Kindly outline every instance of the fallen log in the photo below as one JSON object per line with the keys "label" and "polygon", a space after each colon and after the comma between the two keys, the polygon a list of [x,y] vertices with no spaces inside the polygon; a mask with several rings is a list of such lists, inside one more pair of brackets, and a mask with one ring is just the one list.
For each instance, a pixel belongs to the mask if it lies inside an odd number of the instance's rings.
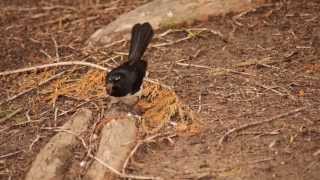
{"label": "fallen log", "polygon": [[[111,119],[106,123],[102,129],[101,134],[101,138],[98,150],[95,156],[100,161],[94,161],[88,170],[86,176],[85,174],[84,180],[100,180],[113,179],[120,175],[116,173],[121,171],[123,164],[134,146],[136,142],[137,132],[137,128],[135,124],[135,120],[129,116],[124,116],[118,119]],[[110,116],[106,114],[105,118],[110,118]],[[110,167],[106,169],[106,163]],[[109,170],[112,169],[113,171]]]}
{"label": "fallen log", "polygon": [[78,136],[82,133],[88,129],[89,122],[92,117],[92,112],[87,109],[81,109],[76,112],[68,122],[66,122],[56,135],[52,138],[38,154],[36,158],[32,164],[31,168],[27,174],[25,180],[60,180],[64,178],[65,173],[68,169],[69,165],[69,161],[73,155],[73,147],[79,143]]}
{"label": "fallen log", "polygon": [[[154,29],[159,29],[163,27],[170,27],[185,23],[191,24],[195,21],[207,21],[210,16],[215,16],[224,15],[228,13],[237,13],[256,8],[265,3],[268,0],[156,0],[139,7],[128,13],[121,16],[106,26],[98,30],[89,38],[88,43],[94,45],[104,45],[123,38],[128,39],[129,31],[135,23],[144,22],[150,22]],[[118,35],[122,35],[120,39]]]}

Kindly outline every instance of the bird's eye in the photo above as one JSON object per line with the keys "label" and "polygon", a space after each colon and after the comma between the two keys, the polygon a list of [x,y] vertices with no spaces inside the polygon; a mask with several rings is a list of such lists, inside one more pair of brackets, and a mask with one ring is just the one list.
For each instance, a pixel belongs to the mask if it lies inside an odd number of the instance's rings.
{"label": "bird's eye", "polygon": [[120,76],[116,76],[112,79],[115,81],[116,81],[120,80]]}

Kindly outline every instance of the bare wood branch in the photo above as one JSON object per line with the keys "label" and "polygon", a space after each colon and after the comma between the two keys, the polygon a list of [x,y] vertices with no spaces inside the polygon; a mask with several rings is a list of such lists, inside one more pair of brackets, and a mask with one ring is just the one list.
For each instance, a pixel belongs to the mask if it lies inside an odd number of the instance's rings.
{"label": "bare wood branch", "polygon": [[135,154],[139,147],[145,143],[147,143],[151,142],[156,138],[162,135],[163,134],[158,133],[160,134],[156,134],[148,137],[141,141],[138,141],[134,148],[133,148],[128,156],[125,161],[122,168],[122,173],[125,173],[125,171],[129,162],[129,161],[133,156]]}
{"label": "bare wood branch", "polygon": [[6,158],[17,154],[23,152],[20,150],[6,154],[2,155],[0,155],[0,159]]}
{"label": "bare wood branch", "polygon": [[123,178],[136,179],[149,179],[158,180],[162,180],[162,178],[158,177],[146,176],[134,175],[128,174],[124,174],[115,169],[111,166],[104,162],[98,158],[90,154],[91,159],[92,158],[98,162],[102,165],[107,168],[114,173],[119,176]]}
{"label": "bare wood branch", "polygon": [[30,71],[47,68],[53,67],[64,66],[80,65],[85,66],[91,67],[105,71],[109,71],[109,69],[105,67],[95,64],[89,62],[77,61],[67,61],[65,62],[60,62],[49,64],[40,65],[31,67],[25,68],[9,71],[0,72],[0,76],[3,76],[18,73]]}
{"label": "bare wood branch", "polygon": [[301,107],[296,109],[277,115],[272,117],[264,120],[263,121],[255,122],[243,125],[237,128],[234,128],[228,131],[224,136],[220,138],[219,142],[220,146],[227,138],[227,137],[233,133],[238,132],[247,128],[259,125],[266,123],[268,123],[277,120],[281,118],[295,114],[306,109],[308,107]]}

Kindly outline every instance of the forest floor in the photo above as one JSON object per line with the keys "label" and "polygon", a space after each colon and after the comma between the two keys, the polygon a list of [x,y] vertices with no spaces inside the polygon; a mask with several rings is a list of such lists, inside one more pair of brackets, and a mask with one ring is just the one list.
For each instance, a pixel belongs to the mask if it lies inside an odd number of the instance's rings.
{"label": "forest floor", "polygon": [[[162,83],[172,87],[183,102],[201,115],[204,128],[200,134],[192,135],[180,135],[167,141],[156,142],[145,145],[139,149],[128,169],[131,173],[164,177],[164,179],[213,179],[224,180],[251,179],[315,180],[320,178],[320,14],[320,4],[318,0],[288,0],[262,7],[238,16],[234,14],[211,18],[207,21],[181,27],[163,38],[173,41],[189,36],[186,40],[160,47],[148,48],[145,58],[149,61],[149,78],[158,79]],[[0,2],[0,72],[37,65],[65,61],[86,61],[106,66],[111,66],[120,62],[127,52],[128,42],[124,42],[100,48],[88,48],[85,43],[95,31],[123,14],[148,1],[144,0],[124,1],[101,1],[97,4],[86,1],[31,0],[27,1],[14,0]],[[0,179],[10,179],[19,180],[24,178],[38,152],[55,133],[54,128],[62,125],[75,110],[74,107],[86,107],[93,110],[97,121],[100,108],[103,104],[103,76],[88,67],[60,66],[54,68],[4,76],[0,76],[0,108]],[[66,179],[81,179],[84,171],[82,166],[73,165]],[[74,151],[76,161],[80,162],[87,158],[83,148],[79,145]],[[39,83],[62,72],[55,79],[38,87]],[[31,88],[35,88],[12,100],[4,101],[13,96]],[[67,85],[77,82],[79,91],[72,86]],[[95,77],[90,83],[80,80]],[[154,39],[153,44],[162,39]],[[165,32],[161,30],[157,34]]]}

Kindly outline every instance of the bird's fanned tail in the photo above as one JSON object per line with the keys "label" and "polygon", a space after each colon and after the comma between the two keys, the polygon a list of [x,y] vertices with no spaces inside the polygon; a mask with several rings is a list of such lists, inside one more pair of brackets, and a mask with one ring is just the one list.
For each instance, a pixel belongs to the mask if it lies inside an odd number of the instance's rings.
{"label": "bird's fanned tail", "polygon": [[129,51],[129,61],[132,62],[132,63],[141,59],[154,34],[152,27],[149,23],[145,23],[141,24],[135,24],[132,30],[130,50]]}

